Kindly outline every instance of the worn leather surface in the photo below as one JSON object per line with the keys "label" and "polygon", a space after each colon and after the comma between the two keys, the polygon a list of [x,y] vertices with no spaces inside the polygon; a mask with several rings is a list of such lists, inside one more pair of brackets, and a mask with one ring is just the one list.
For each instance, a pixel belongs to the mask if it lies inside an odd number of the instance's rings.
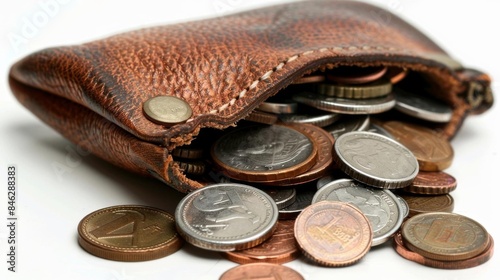
{"label": "worn leather surface", "polygon": [[[226,128],[246,116],[261,102],[303,75],[313,71],[342,65],[365,66],[376,65],[399,66],[418,72],[427,80],[434,95],[450,104],[454,110],[453,119],[442,128],[443,135],[449,138],[453,136],[469,113],[481,113],[493,104],[489,76],[480,72],[456,67],[444,51],[423,34],[393,14],[365,3],[349,1],[306,1],[270,7],[217,18],[137,30],[80,45],[51,48],[31,54],[12,66],[10,73],[11,88],[21,103],[67,138],[115,164],[138,173],[155,176],[175,188],[184,192],[201,187],[201,183],[186,178],[173,162],[169,152],[177,146],[188,144],[204,127]],[[149,98],[161,95],[172,95],[185,99],[191,106],[194,115],[185,123],[168,128],[150,121],[143,115],[142,104]]]}

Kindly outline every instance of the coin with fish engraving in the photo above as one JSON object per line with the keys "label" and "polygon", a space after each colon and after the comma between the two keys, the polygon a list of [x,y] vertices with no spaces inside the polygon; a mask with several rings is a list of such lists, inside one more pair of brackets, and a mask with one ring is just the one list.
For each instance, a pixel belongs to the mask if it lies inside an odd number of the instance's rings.
{"label": "coin with fish engraving", "polygon": [[324,200],[333,201],[339,201],[353,204],[363,212],[370,222],[373,234],[372,246],[377,246],[389,240],[392,236],[400,227],[403,221],[404,216],[401,208],[396,196],[388,190],[374,188],[355,181],[351,179],[338,179],[327,184],[317,191],[312,202],[313,204]]}
{"label": "coin with fish engraving", "polygon": [[246,264],[243,264],[232,268],[223,273],[219,279],[220,280],[226,280],[249,279],[275,279],[298,280],[304,280],[303,276],[299,273],[291,268],[282,265],[269,263],[250,263]]}
{"label": "coin with fish engraving", "polygon": [[271,236],[276,227],[278,216],[278,209],[271,197],[259,189],[247,185],[232,183],[222,183],[206,186],[190,193],[183,198],[178,205],[175,212],[177,231],[186,241],[197,247],[215,251],[229,251],[246,249],[258,245]]}
{"label": "coin with fish engraving", "polygon": [[401,231],[404,245],[412,251],[431,259],[446,261],[453,261],[469,259],[482,253],[488,247],[489,239],[489,234],[483,226],[474,220],[462,215],[451,213],[436,212],[417,215],[408,219],[404,224]]}
{"label": "coin with fish engraving", "polygon": [[280,125],[254,125],[246,127],[240,127],[225,134],[214,142],[211,151],[211,155],[214,162],[226,176],[235,179],[249,182],[270,181],[293,177],[303,173],[310,169],[316,163],[317,155],[317,147],[314,141],[301,132],[294,128]]}
{"label": "coin with fish engraving", "polygon": [[451,145],[447,139],[431,129],[423,126],[396,121],[383,122],[382,126],[392,134],[395,139],[410,150],[418,160],[421,171],[441,171],[449,167],[452,163],[454,152]]}
{"label": "coin with fish engraving", "polygon": [[396,141],[379,134],[369,132],[362,131],[358,132],[350,132],[342,135],[335,141],[333,156],[339,167],[343,171],[354,179],[371,186],[390,189],[401,188],[409,185],[418,173],[419,169],[418,162],[410,151],[405,147]]}
{"label": "coin with fish engraving", "polygon": [[296,241],[306,257],[319,264],[325,266],[339,267],[351,265],[357,262],[370,250],[372,241],[372,232],[369,221],[363,213],[357,208],[351,204],[337,201],[322,201],[309,206],[297,217],[294,230]]}
{"label": "coin with fish engraving", "polygon": [[78,226],[78,242],[83,249],[92,254],[99,257],[112,260],[133,262],[134,261],[143,261],[161,258],[169,255],[175,252],[181,248],[183,242],[176,230],[173,216],[164,210],[146,206],[134,205],[119,205],[101,209],[93,212],[84,217],[80,222]]}
{"label": "coin with fish engraving", "polygon": [[251,248],[243,250],[222,253],[223,256],[232,261],[242,264],[256,262],[263,262],[280,264],[294,260],[301,254],[299,248],[297,247],[294,235],[294,220],[280,220],[275,231],[271,237],[261,244]]}

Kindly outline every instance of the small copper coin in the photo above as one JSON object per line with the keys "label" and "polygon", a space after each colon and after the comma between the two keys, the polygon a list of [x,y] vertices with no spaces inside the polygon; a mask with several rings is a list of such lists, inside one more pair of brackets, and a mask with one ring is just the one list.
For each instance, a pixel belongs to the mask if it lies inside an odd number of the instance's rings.
{"label": "small copper coin", "polygon": [[424,195],[408,194],[400,193],[400,196],[407,202],[409,209],[410,207],[409,218],[418,214],[433,212],[452,212],[454,208],[454,200],[452,196],[448,194],[440,195]]}
{"label": "small copper coin", "polygon": [[145,261],[164,257],[173,253],[179,249],[183,243],[175,228],[175,222],[173,216],[163,210],[145,206],[124,205],[110,207],[98,210],[89,214],[82,219],[78,226],[78,241],[81,247],[91,254],[102,258],[119,261]]}
{"label": "small copper coin", "polygon": [[177,147],[179,148],[175,148],[172,152],[172,156],[177,157],[175,158],[190,159],[199,159],[203,158],[204,154],[204,150],[201,148],[181,147]]}
{"label": "small copper coin", "polygon": [[422,171],[418,173],[413,182],[410,186],[403,188],[403,190],[410,193],[419,194],[425,194],[434,195],[447,194],[451,192],[456,189],[457,183],[456,179],[448,173],[442,172],[430,172]]}
{"label": "small copper coin", "polygon": [[394,67],[389,67],[385,75],[386,78],[390,80],[392,84],[395,84],[399,82],[404,79],[407,75],[408,71],[405,69]]}
{"label": "small copper coin", "polygon": [[372,231],[369,220],[366,217],[358,208],[348,203],[333,201],[321,201],[310,206],[303,210],[301,214],[297,217],[294,230],[296,239],[305,256],[317,263],[324,266],[338,267],[351,265],[357,262],[368,252],[371,247],[372,239]]}
{"label": "small copper coin", "polygon": [[327,75],[328,79],[335,82],[343,84],[362,84],[372,82],[382,77],[387,71],[387,67],[350,67],[342,66],[336,68],[329,71]]}
{"label": "small copper coin", "polygon": [[226,271],[219,279],[222,280],[252,279],[276,279],[299,280],[304,280],[304,278],[296,271],[288,267],[281,265],[277,264],[265,263],[250,263],[246,264],[240,265]]}
{"label": "small copper coin", "polygon": [[245,250],[228,252],[221,253],[223,256],[232,261],[242,264],[258,262],[262,262],[280,264],[294,260],[301,254],[299,248],[297,247],[294,235],[294,220],[282,220],[278,222],[277,228],[271,237],[263,243],[257,246]]}
{"label": "small copper coin", "polygon": [[315,144],[318,148],[318,156],[315,164],[307,171],[297,176],[274,181],[263,184],[270,184],[274,186],[288,186],[306,183],[322,177],[327,171],[331,169],[333,162],[332,154],[334,139],[332,135],[325,130],[314,125],[306,124],[302,124],[300,125],[289,125],[292,127],[302,132],[315,142]]}
{"label": "small copper coin", "polygon": [[312,75],[304,76],[297,80],[292,83],[295,84],[299,84],[316,83],[325,81],[326,77],[325,75],[317,74],[316,75]]}
{"label": "small copper coin", "polygon": [[305,172],[311,168],[316,162],[317,156],[317,146],[314,140],[298,130],[288,126],[276,125],[255,125],[246,127],[240,127],[225,134],[217,140],[212,146],[211,155],[214,162],[226,176],[235,179],[250,182],[266,182],[279,180],[296,176]]}
{"label": "small copper coin", "polygon": [[419,163],[419,169],[422,171],[441,171],[449,167],[452,163],[454,152],[452,146],[445,138],[429,128],[412,124],[395,121],[390,121],[382,124],[382,126],[392,134],[396,140],[412,151]]}
{"label": "small copper coin", "polygon": [[192,110],[189,104],[184,100],[180,98],[173,96],[156,96],[144,102],[143,107],[143,111],[146,117],[153,122],[160,124],[170,126],[175,124],[184,122],[190,118],[192,114]]}
{"label": "small copper coin", "polygon": [[493,256],[494,248],[494,243],[493,239],[491,235],[487,236],[489,237],[488,245],[484,251],[478,255],[474,257],[468,259],[457,261],[443,261],[431,259],[423,256],[410,250],[404,245],[402,236],[401,232],[395,233],[393,246],[398,254],[404,258],[423,265],[436,268],[447,269],[463,269],[478,266],[488,261]]}
{"label": "small copper coin", "polygon": [[205,173],[206,169],[206,164],[202,161],[196,161],[188,162],[176,161],[176,162],[179,166],[179,167],[185,174],[196,175],[201,175]]}
{"label": "small copper coin", "polygon": [[417,215],[409,219],[403,224],[401,232],[405,246],[412,251],[428,258],[443,261],[456,261],[469,259],[478,255],[485,251],[489,244],[489,235],[485,228],[477,222],[467,217],[453,213],[436,212]]}

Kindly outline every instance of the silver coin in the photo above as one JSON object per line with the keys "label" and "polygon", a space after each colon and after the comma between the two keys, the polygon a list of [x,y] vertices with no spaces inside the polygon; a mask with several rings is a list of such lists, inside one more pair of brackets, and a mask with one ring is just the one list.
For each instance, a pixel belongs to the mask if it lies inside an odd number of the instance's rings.
{"label": "silver coin", "polygon": [[380,134],[387,137],[391,139],[394,139],[393,135],[390,133],[385,129],[378,125],[372,123],[371,122],[369,126],[366,130],[366,131],[375,133]]}
{"label": "silver coin", "polygon": [[324,128],[327,131],[336,139],[345,133],[353,131],[364,131],[369,128],[370,123],[370,119],[369,115],[343,115],[338,121],[333,124],[329,126]]}
{"label": "silver coin", "polygon": [[311,115],[303,114],[281,115],[280,120],[285,123],[306,124],[310,124],[315,125],[321,127],[325,127],[330,125],[335,122],[339,119],[339,114],[331,113],[332,114]]}
{"label": "silver coin", "polygon": [[397,198],[400,204],[402,210],[403,216],[404,218],[408,217],[410,210],[408,203],[404,200],[401,196],[395,195]]}
{"label": "silver coin", "polygon": [[368,186],[350,179],[339,179],[329,183],[317,191],[312,201],[313,204],[324,200],[345,202],[353,204],[361,210],[371,223],[373,234],[372,246],[376,246],[388,241],[391,237],[400,227],[403,221],[402,210],[397,198],[393,193],[388,190],[378,189]]}
{"label": "silver coin", "polygon": [[295,201],[289,206],[279,210],[279,219],[285,220],[288,219],[295,219],[302,211],[304,209],[311,204],[312,199],[316,191],[317,190],[300,190],[302,191],[297,191]]}
{"label": "silver coin", "polygon": [[395,109],[408,115],[421,119],[433,122],[448,122],[451,120],[453,113],[451,107],[444,103],[427,95],[423,94],[417,94],[400,89],[395,90],[396,102]]}
{"label": "silver coin", "polygon": [[363,132],[351,132],[344,134],[337,138],[334,144],[334,151],[332,154],[340,169],[354,179],[371,186],[390,189],[401,188],[410,185],[418,173],[419,167],[417,160],[412,152],[398,142],[389,138],[375,133],[362,131]]}
{"label": "silver coin", "polygon": [[296,191],[293,187],[288,189],[268,189],[264,190],[274,201],[276,204],[278,209],[282,209],[289,206],[295,202],[296,198]]}
{"label": "silver coin", "polygon": [[272,98],[267,100],[258,106],[258,110],[259,110],[270,113],[279,114],[292,114],[297,112],[298,104],[295,102],[291,100],[283,99]]}
{"label": "silver coin", "polygon": [[213,146],[211,152],[214,162],[220,166],[227,172],[227,176],[242,180],[251,181],[268,181],[278,175],[285,175],[285,172],[292,173],[297,170],[306,171],[301,167],[305,166],[306,170],[314,164],[314,159],[317,153],[317,150],[312,141],[304,134],[294,129],[288,127],[277,125],[256,125],[254,126],[244,127],[237,129],[225,134],[216,141]]}
{"label": "silver coin", "polygon": [[345,114],[375,114],[385,112],[391,109],[395,106],[396,102],[394,95],[391,93],[383,97],[364,99],[351,99],[331,97],[308,92],[300,92],[292,95],[292,99],[300,103],[305,104],[318,109],[331,112]]}
{"label": "silver coin", "polygon": [[178,232],[186,241],[198,247],[215,251],[230,251],[248,248],[258,245],[271,236],[276,226],[278,215],[278,209],[271,197],[262,191],[253,187],[241,184],[231,183],[210,185],[190,193],[183,198],[178,205],[175,212],[175,219]]}
{"label": "silver coin", "polygon": [[335,180],[336,179],[332,176],[330,174],[319,179],[318,180],[316,183],[316,186],[318,190],[320,189],[327,184]]}

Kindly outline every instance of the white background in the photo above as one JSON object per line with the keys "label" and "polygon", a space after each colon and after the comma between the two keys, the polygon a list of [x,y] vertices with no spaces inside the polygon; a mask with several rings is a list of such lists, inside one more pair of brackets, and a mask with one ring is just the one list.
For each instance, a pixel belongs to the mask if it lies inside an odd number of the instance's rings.
{"label": "white background", "polygon": [[[168,257],[148,262],[128,263],[105,260],[86,253],[77,244],[77,224],[86,214],[104,207],[120,204],[138,204],[158,207],[173,213],[181,195],[154,179],[147,179],[128,173],[93,156],[79,154],[75,146],[40,121],[17,102],[9,90],[6,78],[10,65],[25,55],[46,47],[82,43],[136,28],[215,16],[286,1],[227,0],[131,1],[104,1],[62,0],[48,12],[42,4],[56,0],[26,0],[22,1],[2,1],[0,7],[0,194],[0,279],[218,279],[221,273],[237,265],[215,254],[186,245],[178,252]],[[500,77],[498,31],[500,24],[500,2],[492,0],[454,1],[379,0],[372,2],[399,15],[418,27],[465,65],[483,70],[495,79]],[[452,143],[455,150],[455,161],[447,171],[459,181],[457,190],[451,194],[455,200],[455,211],[481,222],[495,239],[500,243],[500,227],[498,223],[499,125],[500,113],[496,105],[484,115],[470,117]],[[388,244],[371,250],[360,263],[350,267],[338,269],[313,266],[301,259],[285,264],[297,270],[307,279],[498,279],[500,272],[499,256],[495,256],[487,263],[475,268],[462,270],[440,270],[419,265],[403,259]],[[16,273],[7,272],[7,189],[7,167],[10,163],[16,165],[19,173],[17,206],[18,226],[17,238],[18,244]],[[54,166],[60,164],[66,167],[64,174],[55,173]],[[500,93],[499,83],[493,82],[494,93]]]}

